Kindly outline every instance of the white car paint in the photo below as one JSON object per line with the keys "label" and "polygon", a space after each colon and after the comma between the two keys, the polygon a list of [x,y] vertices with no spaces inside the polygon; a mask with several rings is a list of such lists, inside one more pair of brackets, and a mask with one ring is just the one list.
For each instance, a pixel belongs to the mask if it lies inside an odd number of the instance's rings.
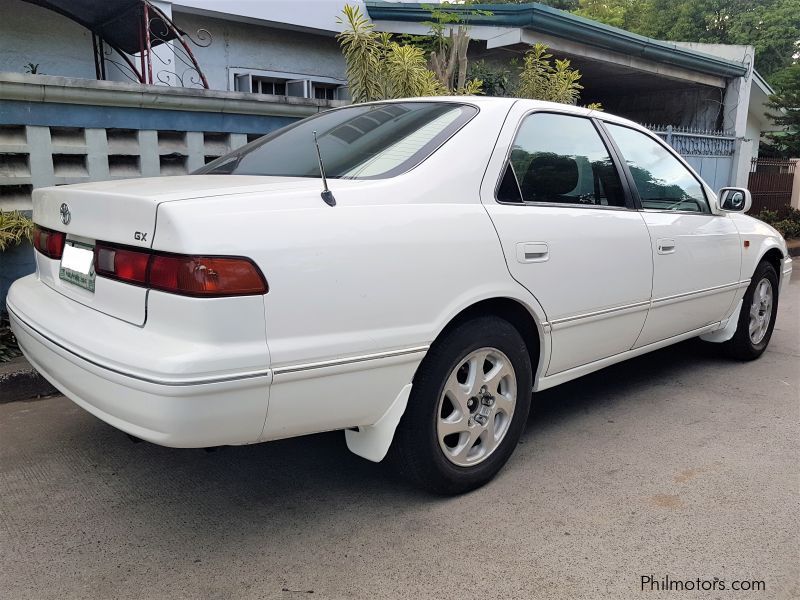
{"label": "white car paint", "polygon": [[[83,408],[132,435],[167,446],[192,447],[251,443],[343,428],[350,450],[373,461],[383,459],[408,399],[415,372],[432,343],[454,318],[482,301],[504,299],[520,305],[533,321],[539,349],[533,389],[544,389],[627,358],[696,335],[724,337],[756,264],[771,249],[782,256],[781,283],[788,281],[792,269],[784,241],[771,227],[744,215],[721,212],[712,191],[706,189],[714,214],[705,216],[567,206],[500,205],[493,195],[520,117],[538,109],[599,118],[645,130],[622,119],[576,107],[510,99],[444,98],[424,101],[467,102],[479,108],[476,116],[421,164],[391,179],[330,181],[337,206],[322,203],[319,178],[200,175],[87,184],[34,191],[34,220],[43,227],[68,232],[68,240],[117,242],[164,252],[250,257],[265,275],[270,289],[263,295],[211,299],[179,296],[98,277],[94,294],[58,279],[59,262],[37,253],[37,272],[14,283],[7,302],[13,328],[27,357],[47,379]],[[656,239],[672,237],[686,252],[658,256]],[[68,203],[73,217],[66,227],[58,220],[61,203]]]}

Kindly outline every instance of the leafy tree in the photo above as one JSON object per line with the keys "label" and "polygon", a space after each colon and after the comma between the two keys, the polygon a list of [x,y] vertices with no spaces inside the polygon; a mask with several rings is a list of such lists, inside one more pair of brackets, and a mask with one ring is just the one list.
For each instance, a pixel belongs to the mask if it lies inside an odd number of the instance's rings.
{"label": "leafy tree", "polygon": [[[471,63],[469,67],[469,78],[478,80],[482,82],[480,93],[487,96],[508,96],[512,86],[511,79],[511,71],[504,66],[497,66],[488,64],[485,60],[478,60]],[[517,62],[515,58],[510,65],[512,67],[517,67]]]}
{"label": "leafy tree", "polygon": [[575,104],[579,98],[582,87],[578,82],[582,75],[578,71],[570,67],[570,61],[566,59],[557,59],[551,61],[553,55],[548,53],[546,44],[536,43],[525,54],[519,77],[519,84],[513,94],[518,97],[536,99],[571,104]]}
{"label": "leafy tree", "polygon": [[361,102],[408,97],[445,95],[449,93],[464,94],[476,94],[480,89],[481,81],[469,81],[456,90],[448,89],[427,66],[424,51],[418,47],[393,41],[390,34],[375,32],[372,25],[357,6],[346,5],[343,10],[343,17],[338,17],[338,22],[346,24],[347,28],[337,36],[345,58],[348,83],[353,102]]}
{"label": "leafy tree", "polygon": [[442,84],[451,91],[462,89],[467,85],[469,36],[469,22],[472,17],[480,15],[492,15],[490,11],[477,9],[464,12],[456,12],[448,9],[449,2],[445,1],[437,5],[423,4],[422,7],[430,11],[431,19],[421,24],[429,26],[429,36],[404,36],[410,43],[425,49],[430,57],[429,66]]}
{"label": "leafy tree", "polygon": [[[573,11],[579,8],[579,0],[539,0],[539,3],[561,10]],[[475,0],[475,3],[486,4],[525,4],[530,3],[531,0]]]}
{"label": "leafy tree", "polygon": [[771,96],[767,105],[770,111],[767,115],[776,125],[782,127],[782,131],[770,132],[766,134],[770,146],[767,151],[773,154],[787,158],[800,157],[800,63],[797,63],[775,75],[776,93]]}
{"label": "leafy tree", "polygon": [[753,45],[755,49],[755,66],[763,75],[767,76],[791,64],[793,55],[798,49],[797,42],[800,38],[800,9],[797,0],[660,0],[581,0],[576,14],[658,39],[712,43]]}
{"label": "leafy tree", "polygon": [[449,32],[449,39],[441,35],[438,48],[430,53],[430,65],[437,78],[444,86],[450,90],[462,88],[465,86],[468,66],[467,52],[469,44],[469,39],[467,27],[463,25],[459,25],[456,31],[451,28]]}

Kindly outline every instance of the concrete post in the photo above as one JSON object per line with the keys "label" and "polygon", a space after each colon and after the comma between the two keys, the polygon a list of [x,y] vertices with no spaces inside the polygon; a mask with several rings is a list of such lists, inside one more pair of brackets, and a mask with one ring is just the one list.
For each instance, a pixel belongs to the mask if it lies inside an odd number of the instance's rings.
{"label": "concrete post", "polygon": [[234,133],[230,135],[230,150],[236,149],[247,144],[247,135],[245,134]]}
{"label": "concrete post", "polygon": [[[753,150],[753,141],[746,138],[747,120],[748,115],[753,75],[753,68],[751,63],[745,76],[730,80],[726,88],[723,105],[724,117],[723,128],[728,131],[733,131],[736,138],[730,176],[729,185],[740,187],[747,187]],[[751,57],[754,48],[748,47],[748,51]]]}
{"label": "concrete post", "polygon": [[205,163],[205,153],[204,136],[203,132],[197,131],[190,131],[186,133],[187,153],[187,168],[189,173],[202,167]]}
{"label": "concrete post", "polygon": [[109,179],[108,146],[107,134],[105,129],[93,128],[88,128],[84,130],[87,150],[87,167],[89,178],[93,181],[100,181]]}
{"label": "concrete post", "polygon": [[791,159],[791,161],[794,165],[794,174],[792,191],[790,204],[794,209],[800,210],[800,159]]}
{"label": "concrete post", "polygon": [[35,126],[27,126],[27,141],[30,153],[29,158],[30,163],[31,183],[34,188],[55,185],[55,180],[54,169],[52,157],[52,143],[49,127]]}
{"label": "concrete post", "polygon": [[153,130],[141,130],[138,132],[139,138],[140,168],[143,177],[154,177],[160,175],[160,157],[157,131]]}

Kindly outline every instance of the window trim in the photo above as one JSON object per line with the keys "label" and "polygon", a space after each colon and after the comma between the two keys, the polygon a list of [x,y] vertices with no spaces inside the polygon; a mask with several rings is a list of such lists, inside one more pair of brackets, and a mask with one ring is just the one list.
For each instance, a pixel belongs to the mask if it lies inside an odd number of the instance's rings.
{"label": "window trim", "polygon": [[[506,151],[495,187],[493,196],[496,203],[502,205],[552,207],[583,209],[616,210],[637,210],[636,202],[630,188],[626,173],[622,170],[620,161],[618,157],[606,141],[605,131],[595,123],[595,118],[587,115],[580,115],[564,111],[549,109],[533,108],[522,114],[515,125],[511,141]],[[621,184],[625,200],[625,206],[609,206],[590,204],[574,204],[554,202],[525,201],[523,198],[521,203],[502,201],[498,199],[498,192],[506,169],[510,163],[510,157],[514,142],[524,121],[535,114],[551,114],[588,120],[598,135],[601,142],[605,146]],[[519,180],[512,167],[515,179],[519,188]],[[521,186],[520,188],[520,198],[522,198]]]}
{"label": "window trim", "polygon": [[357,104],[350,104],[329,109],[296,121],[266,134],[241,147],[237,148],[189,173],[190,175],[209,174],[208,166],[223,158],[239,154],[245,149],[265,142],[275,137],[280,133],[294,128],[307,121],[332,112],[350,109],[355,106],[401,104],[427,104],[431,103],[452,105],[459,107],[470,107],[474,109],[474,113],[457,129],[448,136],[444,137],[438,145],[433,146],[429,152],[410,167],[405,170],[390,175],[384,174],[380,177],[358,178],[354,180],[375,180],[395,178],[407,174],[420,166],[462,131],[481,113],[480,105],[464,100],[430,100],[424,99],[417,99],[380,100]]}
{"label": "window trim", "polygon": [[[291,81],[303,81],[306,95],[300,97],[313,99],[313,87],[315,83],[336,86],[336,95],[338,96],[341,90],[348,88],[348,81],[327,76],[299,73],[268,70],[244,67],[228,67],[228,87],[229,91],[236,91],[236,77],[249,75],[251,79],[255,77],[282,80],[287,83]],[[252,85],[250,93],[258,93],[252,91]]]}
{"label": "window trim", "polygon": [[[601,118],[596,118],[599,124],[607,135],[617,154],[618,162],[622,168],[628,181],[630,191],[638,210],[644,212],[705,216],[716,216],[706,190],[706,185],[694,172],[690,165],[670,146],[658,136],[647,129],[641,129],[625,124]],[[607,126],[613,125],[637,132],[654,141],[663,148],[678,161],[699,185],[708,210],[704,211],[670,210],[647,208],[643,206],[639,192],[629,167]]]}

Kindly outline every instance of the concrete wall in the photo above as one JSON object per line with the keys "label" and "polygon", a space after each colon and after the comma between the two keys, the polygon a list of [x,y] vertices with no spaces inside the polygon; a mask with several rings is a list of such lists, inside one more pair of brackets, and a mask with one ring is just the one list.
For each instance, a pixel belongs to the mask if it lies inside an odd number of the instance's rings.
{"label": "concrete wall", "polygon": [[173,6],[173,18],[177,26],[192,35],[200,28],[207,29],[213,36],[213,43],[205,48],[193,48],[196,57],[207,78],[212,89],[229,90],[229,68],[239,68],[285,72],[345,80],[345,63],[334,35],[319,35],[218,19],[200,15],[181,13],[178,6]]}
{"label": "concrete wall", "polygon": [[[183,12],[179,6],[172,6],[172,16],[177,26],[192,35],[200,28],[206,28],[213,37],[213,43],[207,48],[191,47],[209,81],[210,89],[229,91],[228,67],[278,71],[345,80],[345,65],[333,32],[312,33],[227,20]],[[80,25],[52,11],[17,0],[2,0],[2,18],[0,22],[0,72],[24,73],[26,63],[39,63],[39,74],[96,79],[91,33]],[[186,69],[179,61],[173,61],[169,46],[162,46],[153,51],[171,64],[165,66],[157,59],[153,60],[154,78],[158,84],[158,71],[164,71],[162,79],[169,79],[166,71]],[[112,64],[107,63],[107,77],[113,81],[130,81],[127,77]],[[171,5],[162,2],[158,4],[169,14]]]}
{"label": "concrete wall", "polygon": [[0,209],[30,209],[30,191],[35,187],[75,183],[121,177],[154,176],[189,172],[253,138],[288,124],[292,121],[344,103],[335,101],[117,83],[47,76],[35,76],[4,73],[0,78]]}
{"label": "concrete wall", "polygon": [[[0,210],[31,210],[31,191],[37,187],[114,179],[185,174],[265,133],[344,102],[127,84],[35,75],[0,74]],[[0,310],[4,306],[5,292],[13,280],[34,270],[32,250],[26,245],[0,254]]]}
{"label": "concrete wall", "polygon": [[650,123],[708,130],[717,130],[720,125],[719,120],[721,105],[721,90],[704,85],[691,88],[665,91],[660,90],[647,93],[627,94],[623,93],[615,96],[606,96],[602,98],[603,107],[607,111],[641,123]]}
{"label": "concrete wall", "polygon": [[[174,11],[207,13],[212,15],[224,11],[230,20],[245,20],[280,23],[323,31],[337,32],[342,30],[342,26],[335,21],[345,3],[334,0],[307,0],[269,1],[237,0],[174,0]],[[349,0],[350,4],[361,5],[362,13],[367,14],[361,0]],[[302,10],[297,9],[302,1]]]}
{"label": "concrete wall", "polygon": [[752,158],[757,158],[759,154],[759,144],[762,131],[762,124],[760,119],[751,113],[749,113],[747,118],[743,144],[749,144],[750,148],[749,152]]}
{"label": "concrete wall", "polygon": [[[0,21],[0,72],[25,73],[27,63],[39,64],[37,74],[95,79],[96,75],[91,33],[80,25],[52,11],[18,0],[2,0],[2,17]],[[123,82],[130,81],[129,77],[109,62],[107,66],[107,80]],[[109,58],[121,62],[121,58],[112,51]]]}
{"label": "concrete wall", "polygon": [[95,78],[91,33],[79,25],[56,13],[19,0],[2,0],[2,19],[0,19],[0,71],[23,73],[26,63],[39,63],[39,72],[43,74],[90,78]]}

